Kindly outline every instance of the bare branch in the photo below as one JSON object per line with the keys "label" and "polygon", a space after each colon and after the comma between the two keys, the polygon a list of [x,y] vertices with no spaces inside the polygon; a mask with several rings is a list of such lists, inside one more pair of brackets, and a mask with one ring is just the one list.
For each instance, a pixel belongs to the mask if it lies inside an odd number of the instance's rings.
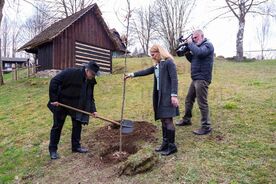
{"label": "bare branch", "polygon": [[[235,6],[235,4],[228,0],[225,0],[228,6],[234,15],[239,19],[239,16],[235,11],[232,5],[234,4]],[[230,4],[231,3],[233,4]]]}
{"label": "bare branch", "polygon": [[156,30],[159,34],[164,40],[167,46],[168,44],[169,48],[169,50],[174,56],[175,54],[175,49],[177,45],[176,41],[183,32],[185,32],[186,25],[188,22],[190,18],[191,13],[195,5],[196,0],[187,1],[179,0],[158,0],[160,1],[155,1],[154,8],[156,10],[156,14],[155,12],[157,22],[156,26]]}
{"label": "bare branch", "polygon": [[141,8],[133,12],[133,18],[131,22],[131,28],[130,30],[134,32],[135,39],[136,38],[137,38],[143,50],[143,54],[147,54],[149,48],[149,44],[151,40],[155,39],[155,35],[156,31],[154,30],[155,20],[154,12],[151,6],[150,5],[146,8]]}
{"label": "bare branch", "polygon": [[245,10],[244,14],[246,15],[251,8],[253,4],[253,0],[250,1],[252,2],[248,3],[250,4],[245,6]]}
{"label": "bare branch", "polygon": [[249,11],[249,13],[256,14],[263,16],[269,15],[268,16],[276,18],[276,14],[272,14],[271,12],[265,12],[267,13],[255,11]]}
{"label": "bare branch", "polygon": [[[232,12],[234,16],[238,19],[239,23],[239,27],[237,35],[236,44],[236,55],[237,60],[243,60],[243,38],[245,23],[245,18],[247,14],[258,14],[263,16],[266,15],[273,17],[275,17],[274,11],[265,12],[263,11],[259,11],[258,8],[262,6],[261,5],[270,2],[267,0],[225,0],[226,3],[230,11],[225,11],[212,19],[212,20],[207,23],[208,24],[216,19],[221,18],[225,14],[231,12]],[[224,9],[224,6],[220,8],[216,10],[219,10]]]}
{"label": "bare branch", "polygon": [[227,10],[226,12],[221,13],[213,18],[204,25],[203,28],[204,28],[211,23],[219,18],[223,18],[221,17],[231,12],[231,10]]}

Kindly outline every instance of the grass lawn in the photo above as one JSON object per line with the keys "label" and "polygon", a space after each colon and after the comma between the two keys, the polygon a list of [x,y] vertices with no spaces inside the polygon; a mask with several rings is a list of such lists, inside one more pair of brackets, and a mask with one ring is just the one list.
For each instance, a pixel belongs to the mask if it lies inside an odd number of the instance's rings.
{"label": "grass lawn", "polygon": [[[130,177],[122,177],[112,181],[116,183],[225,183],[275,183],[276,177],[276,61],[250,62],[239,63],[216,60],[214,66],[212,83],[209,87],[209,102],[213,130],[212,134],[205,136],[194,136],[191,131],[199,127],[200,114],[196,103],[193,112],[192,126],[186,127],[176,127],[176,141],[179,150],[177,154],[169,157],[161,157],[161,162],[149,172]],[[47,108],[49,79],[41,79],[35,78],[12,81],[10,73],[3,77],[7,79],[5,85],[0,87],[0,183],[11,183],[24,180],[31,181],[27,178],[42,178],[45,174],[45,169],[49,164],[48,148],[49,134],[52,123],[52,115]],[[113,69],[115,74],[98,77],[95,92],[96,104],[99,114],[115,119],[120,119],[120,115],[122,99],[122,87],[123,59],[114,59]],[[154,122],[151,97],[152,93],[153,76],[132,79],[127,81],[125,117],[129,119],[140,120],[145,120],[153,123],[160,128],[160,122]],[[184,111],[184,101],[190,81],[190,74],[189,63],[183,58],[176,58],[177,70],[178,68],[180,111]],[[63,157],[71,155],[70,148],[71,124],[68,117],[62,133],[59,149]],[[153,65],[149,58],[133,58],[128,60],[128,72],[139,70]],[[83,137],[88,137],[97,127],[104,125],[100,120],[94,120],[83,130]]]}

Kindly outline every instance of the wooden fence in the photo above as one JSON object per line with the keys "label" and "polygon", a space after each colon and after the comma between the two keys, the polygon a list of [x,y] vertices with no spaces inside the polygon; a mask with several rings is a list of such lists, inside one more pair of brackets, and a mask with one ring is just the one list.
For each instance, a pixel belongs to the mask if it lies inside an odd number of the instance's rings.
{"label": "wooden fence", "polygon": [[13,64],[12,67],[12,80],[17,80],[21,78],[27,78],[31,77],[35,75],[37,71],[37,68],[40,66],[28,64],[26,65],[28,66],[20,67],[16,64]]}

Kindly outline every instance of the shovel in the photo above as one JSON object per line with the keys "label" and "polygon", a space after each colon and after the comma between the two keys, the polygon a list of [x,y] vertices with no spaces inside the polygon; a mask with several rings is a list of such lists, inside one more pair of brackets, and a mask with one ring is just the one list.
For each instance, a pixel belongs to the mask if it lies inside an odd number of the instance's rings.
{"label": "shovel", "polygon": [[[122,123],[122,133],[127,134],[132,133],[134,129],[133,122],[130,120],[123,120]],[[92,113],[78,109],[61,103],[58,103],[58,105],[72,110],[86,114],[90,116],[92,116]],[[107,118],[99,116],[96,117],[96,118],[112,123],[116,125],[119,125],[120,127],[121,124],[113,120],[111,120]]]}

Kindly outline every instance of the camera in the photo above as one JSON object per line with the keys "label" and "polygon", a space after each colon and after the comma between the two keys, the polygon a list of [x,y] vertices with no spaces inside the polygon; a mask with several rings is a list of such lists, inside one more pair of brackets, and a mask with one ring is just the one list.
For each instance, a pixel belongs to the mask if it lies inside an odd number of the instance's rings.
{"label": "camera", "polygon": [[176,50],[176,54],[180,57],[184,56],[186,52],[189,52],[190,51],[187,45],[189,45],[187,43],[183,43],[179,45]]}
{"label": "camera", "polygon": [[187,39],[191,36],[193,35],[191,33],[189,36],[183,39],[183,36],[180,36],[177,41],[180,43],[178,47],[177,47],[175,51],[176,51],[176,54],[180,57],[184,56],[185,54],[186,53],[190,51],[188,47]]}

